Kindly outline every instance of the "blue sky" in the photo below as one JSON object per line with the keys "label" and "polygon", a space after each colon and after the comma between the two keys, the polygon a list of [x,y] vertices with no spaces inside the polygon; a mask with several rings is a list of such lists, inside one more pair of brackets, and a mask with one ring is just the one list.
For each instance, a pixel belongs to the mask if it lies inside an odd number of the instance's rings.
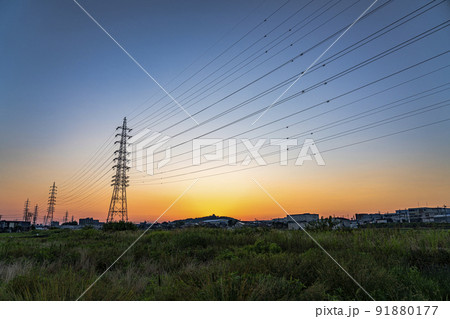
{"label": "blue sky", "polygon": [[[163,101],[129,122],[138,129],[149,128],[173,136],[190,129],[172,141],[176,144],[243,117],[250,112],[271,104],[287,86],[251,103],[240,109],[198,128],[133,62],[73,1],[48,1],[0,1],[0,101],[1,127],[0,154],[2,179],[12,185],[1,199],[7,214],[16,214],[26,197],[31,195],[44,204],[48,186],[53,180],[64,181],[93,154],[125,116],[131,118],[163,96]],[[307,24],[308,14],[332,4],[326,1],[290,1],[265,22],[260,23],[286,1],[134,1],[80,1],[81,5],[153,76],[169,91],[200,70],[197,74],[172,93],[192,114],[217,101],[295,56],[353,21],[370,5],[371,1],[340,1],[321,16]],[[330,185],[334,173],[358,166],[353,176],[370,176],[370,171],[385,171],[388,179],[395,167],[406,175],[413,174],[429,178],[438,172],[448,177],[449,135],[449,122],[343,150],[327,154],[330,181],[323,182]],[[258,123],[263,124],[375,80],[449,49],[449,30],[445,28],[405,48],[341,78],[270,110]],[[444,2],[437,7],[353,52],[301,78],[286,95],[294,94],[449,19],[450,3]],[[270,138],[282,138],[310,130],[320,126],[446,83],[450,79],[446,69],[364,101],[295,126],[264,136]],[[332,43],[336,36],[285,67],[194,117],[202,122],[302,71]],[[446,55],[326,105],[321,106],[242,137],[252,138],[370,94],[446,65],[449,61]],[[329,57],[428,2],[398,0],[388,4],[370,17],[357,23],[323,58]],[[325,143],[321,147],[326,149],[429,123],[450,117],[448,106],[436,110]],[[264,53],[275,38],[297,30],[293,27],[302,22],[307,25],[247,67],[237,68],[236,80],[205,98],[212,89],[191,102],[184,98],[208,82],[200,82],[212,72],[211,80],[252,54]],[[388,118],[417,108],[448,99],[450,94],[447,90],[388,111],[316,134],[315,138],[325,137],[345,130]],[[255,175],[279,186],[286,176],[312,178],[317,168],[311,168],[307,173],[272,167]],[[225,138],[249,129],[254,117],[207,136]],[[290,43],[294,45],[251,71],[245,72]],[[212,63],[207,64],[259,24],[262,24]],[[433,199],[436,205],[450,200],[449,195]],[[421,199],[419,190],[408,199],[411,204]],[[152,113],[160,108],[165,122],[153,123],[160,113]],[[439,181],[439,191],[448,189],[449,183]],[[393,209],[390,205],[381,205],[380,209]],[[285,20],[303,6],[304,10]],[[359,209],[376,209],[371,204]],[[149,121],[135,125],[146,116]],[[435,185],[436,181],[432,179],[425,185]],[[386,2],[380,0],[374,8]],[[345,205],[337,211],[345,211]]]}

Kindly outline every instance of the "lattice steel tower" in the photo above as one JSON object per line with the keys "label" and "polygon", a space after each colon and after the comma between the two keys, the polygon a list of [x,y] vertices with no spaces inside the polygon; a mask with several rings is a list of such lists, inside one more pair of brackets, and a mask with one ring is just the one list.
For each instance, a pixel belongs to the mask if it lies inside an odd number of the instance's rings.
{"label": "lattice steel tower", "polygon": [[38,206],[36,203],[33,216],[32,225],[36,225],[36,222],[38,214]]}
{"label": "lattice steel tower", "polygon": [[25,203],[24,211],[23,216],[23,221],[28,222],[26,221],[30,221],[31,215],[29,208],[29,199],[27,199]]}
{"label": "lattice steel tower", "polygon": [[45,224],[47,224],[51,225],[51,224],[53,221],[53,217],[55,209],[56,202],[56,198],[57,188],[55,185],[55,181],[53,184],[54,185],[50,187],[48,203],[47,215],[45,220]]}
{"label": "lattice steel tower", "polygon": [[116,164],[112,167],[117,171],[113,177],[111,186],[114,186],[108,213],[107,222],[120,221],[128,221],[127,201],[126,192],[126,187],[129,186],[127,172],[129,170],[127,156],[128,155],[127,148],[127,141],[131,136],[127,135],[132,129],[127,128],[127,121],[125,116],[122,126],[116,128],[122,132],[115,135],[120,136],[120,140],[115,142],[115,144],[119,143],[119,149],[114,152],[114,154],[118,154],[114,160]]}

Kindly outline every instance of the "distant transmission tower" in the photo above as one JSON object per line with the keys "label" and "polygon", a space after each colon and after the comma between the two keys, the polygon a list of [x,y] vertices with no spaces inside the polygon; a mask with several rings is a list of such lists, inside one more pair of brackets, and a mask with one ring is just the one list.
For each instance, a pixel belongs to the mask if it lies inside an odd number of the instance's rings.
{"label": "distant transmission tower", "polygon": [[48,203],[47,215],[45,220],[45,224],[47,224],[51,225],[51,224],[53,221],[53,217],[55,209],[56,202],[56,198],[57,186],[56,188],[55,183],[54,181],[53,186],[50,187]]}
{"label": "distant transmission tower", "polygon": [[23,221],[27,222],[30,221],[31,213],[30,215],[29,206],[29,199],[27,199],[25,203],[23,218]]}
{"label": "distant transmission tower", "polygon": [[68,211],[66,210],[65,216],[63,220],[63,223],[67,223],[68,221]]}
{"label": "distant transmission tower", "polygon": [[127,128],[127,122],[125,117],[122,126],[117,127],[117,130],[121,129],[121,133],[116,134],[116,137],[120,135],[120,141],[116,141],[115,143],[119,143],[119,149],[114,152],[118,156],[113,160],[117,163],[113,167],[116,171],[111,184],[114,187],[108,213],[107,222],[119,221],[119,220],[128,222],[127,200],[126,193],[126,188],[128,185],[128,179],[127,172],[129,168],[127,165],[127,141],[130,137],[128,134],[131,129]]}
{"label": "distant transmission tower", "polygon": [[36,225],[36,222],[38,214],[38,206],[36,203],[33,216],[32,224],[35,225]]}

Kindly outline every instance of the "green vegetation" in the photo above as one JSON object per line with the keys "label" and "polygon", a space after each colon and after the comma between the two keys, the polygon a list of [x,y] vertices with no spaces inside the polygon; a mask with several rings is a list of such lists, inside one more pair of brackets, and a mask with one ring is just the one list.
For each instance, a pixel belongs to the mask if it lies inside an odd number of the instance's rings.
{"label": "green vegetation", "polygon": [[[304,233],[300,231],[257,229],[226,230],[197,228],[171,231],[149,231],[82,298],[88,300],[367,300],[368,296]],[[363,229],[350,231],[312,231],[314,237],[376,300],[448,300],[450,293],[450,238],[448,230],[374,229]],[[35,231],[19,234],[0,234],[0,300],[74,300],[140,235],[142,231],[104,231],[92,229],[74,231],[69,230]]]}
{"label": "green vegetation", "polygon": [[111,222],[103,224],[103,230],[106,231],[118,231],[133,230],[137,230],[137,226],[134,224],[130,222],[118,221],[120,222]]}

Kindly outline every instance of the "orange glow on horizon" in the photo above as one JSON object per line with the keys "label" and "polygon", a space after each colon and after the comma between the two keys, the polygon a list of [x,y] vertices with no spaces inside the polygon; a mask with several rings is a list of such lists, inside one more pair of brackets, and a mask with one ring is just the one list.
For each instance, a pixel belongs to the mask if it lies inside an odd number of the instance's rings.
{"label": "orange glow on horizon", "polygon": [[[170,221],[192,217],[201,217],[210,215],[227,216],[243,220],[261,220],[282,217],[286,215],[251,179],[254,178],[291,214],[307,212],[316,213],[325,217],[336,215],[350,217],[359,212],[392,212],[398,209],[416,206],[419,201],[421,205],[442,206],[447,203],[441,200],[448,197],[448,171],[442,172],[437,168],[429,169],[428,174],[415,176],[413,167],[401,166],[387,169],[385,165],[372,165],[368,167],[353,165],[335,167],[331,165],[323,167],[311,165],[299,168],[281,167],[270,170],[265,168],[241,174],[231,174],[199,180],[159,221]],[[132,183],[127,192],[128,198],[129,220],[135,222],[156,220],[190,184],[192,180],[178,183],[144,186]],[[58,190],[55,219],[61,221],[65,211],[69,210],[69,219],[73,214],[76,219],[90,217],[105,221],[112,191],[112,187],[102,187],[79,206],[76,201],[66,206],[64,202],[64,188]],[[9,213],[3,214],[8,218],[21,219],[24,200],[29,197],[32,205],[39,203],[39,223],[46,213],[48,187],[36,189],[31,180],[28,184],[13,181],[2,195],[3,208],[9,207],[16,212],[13,218]],[[23,199],[16,194],[28,194]]]}

